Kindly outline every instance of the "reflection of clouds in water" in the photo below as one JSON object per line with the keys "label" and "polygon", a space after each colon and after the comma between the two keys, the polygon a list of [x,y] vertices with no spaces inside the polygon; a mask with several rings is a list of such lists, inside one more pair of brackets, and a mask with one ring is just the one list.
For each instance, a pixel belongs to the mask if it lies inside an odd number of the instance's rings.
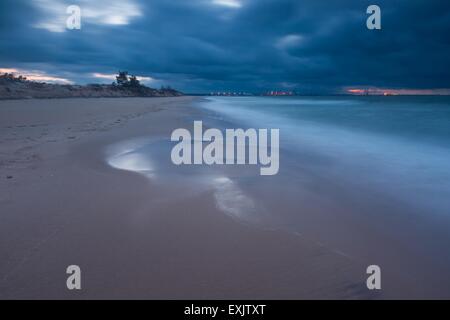
{"label": "reflection of clouds in water", "polygon": [[237,184],[227,177],[221,176],[223,177],[213,178],[213,188],[215,189],[214,196],[216,203],[217,207],[221,210],[229,214],[233,217],[238,218],[244,220],[248,220],[251,218],[255,218],[250,216],[256,208],[254,201],[246,195],[244,193],[237,185]]}
{"label": "reflection of clouds in water", "polygon": [[136,172],[145,175],[146,177],[153,178],[155,177],[155,169],[153,164],[148,155],[139,150],[149,141],[145,138],[137,138],[134,139],[123,141],[109,146],[106,151],[107,155],[107,163],[112,167],[118,169]]}
{"label": "reflection of clouds in water", "polygon": [[[217,208],[233,218],[246,222],[257,222],[260,217],[254,213],[258,210],[263,208],[258,208],[253,199],[246,195],[236,182],[222,174],[218,175],[218,171],[221,172],[224,167],[219,165],[215,166],[205,166],[200,172],[198,166],[192,165],[186,165],[182,168],[178,167],[166,166],[163,162],[166,158],[160,155],[165,152],[171,152],[169,147],[166,151],[165,148],[161,149],[160,140],[149,142],[148,140],[138,139],[124,141],[110,146],[107,150],[107,163],[112,167],[118,169],[136,172],[152,179],[154,183],[160,184],[164,188],[171,194],[180,192],[185,190],[179,195],[185,197],[196,196],[200,193],[212,191]],[[174,200],[170,196],[167,201]],[[158,171],[158,176],[156,173],[156,167]]]}
{"label": "reflection of clouds in water", "polygon": [[112,157],[108,159],[108,164],[113,167],[119,169],[137,172],[145,175],[148,177],[154,177],[154,170],[148,157],[143,154],[134,152],[128,152],[126,153],[122,153],[118,155]]}

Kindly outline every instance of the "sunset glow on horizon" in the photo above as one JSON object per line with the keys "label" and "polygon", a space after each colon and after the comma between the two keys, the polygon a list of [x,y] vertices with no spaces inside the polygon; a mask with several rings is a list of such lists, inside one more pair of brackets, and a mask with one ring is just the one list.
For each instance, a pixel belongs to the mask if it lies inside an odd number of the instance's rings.
{"label": "sunset glow on horizon", "polygon": [[386,96],[397,95],[450,95],[450,89],[446,88],[426,89],[402,89],[380,88],[347,88],[345,91],[346,93],[356,95],[382,95]]}

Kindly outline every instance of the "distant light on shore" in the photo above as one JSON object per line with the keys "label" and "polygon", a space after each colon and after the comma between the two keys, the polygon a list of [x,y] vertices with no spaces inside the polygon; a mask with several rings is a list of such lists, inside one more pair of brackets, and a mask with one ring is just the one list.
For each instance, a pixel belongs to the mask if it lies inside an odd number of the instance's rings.
{"label": "distant light on shore", "polygon": [[378,88],[347,88],[345,91],[346,93],[356,95],[382,95],[386,96],[397,95],[450,95],[450,88],[423,89],[400,89]]}

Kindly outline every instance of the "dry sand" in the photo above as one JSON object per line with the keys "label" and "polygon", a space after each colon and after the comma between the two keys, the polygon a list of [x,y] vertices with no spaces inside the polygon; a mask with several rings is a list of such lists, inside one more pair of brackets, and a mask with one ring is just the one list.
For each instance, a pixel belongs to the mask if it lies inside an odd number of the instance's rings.
{"label": "dry sand", "polygon": [[[204,298],[219,299],[385,298],[396,297],[396,287],[378,292],[366,290],[365,266],[321,245],[282,231],[269,231],[237,222],[217,209],[211,192],[189,197],[165,193],[149,180],[137,174],[111,168],[105,161],[105,146],[131,137],[161,135],[169,137],[173,129],[186,126],[187,117],[201,117],[200,110],[190,107],[191,97],[172,98],[138,98],[31,100],[0,101],[0,298],[12,299],[23,298],[99,299],[110,298],[193,299]],[[80,265],[82,272],[82,291],[69,291],[66,287],[66,267],[72,264]]]}

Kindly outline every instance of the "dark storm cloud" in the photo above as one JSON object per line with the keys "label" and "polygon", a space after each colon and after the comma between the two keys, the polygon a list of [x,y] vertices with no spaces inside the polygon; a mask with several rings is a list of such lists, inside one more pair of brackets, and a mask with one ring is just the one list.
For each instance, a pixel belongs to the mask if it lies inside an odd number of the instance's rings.
{"label": "dark storm cloud", "polygon": [[[341,88],[370,86],[392,88],[450,88],[450,3],[443,1],[358,1],[312,0],[308,1],[270,0],[215,0],[89,1],[77,1],[37,0],[33,1],[3,0],[0,5],[0,67],[35,69],[80,82],[94,82],[91,73],[111,74],[120,69],[159,79],[161,83],[169,83],[186,91],[232,90],[259,91],[269,89],[294,89],[305,92],[339,92]],[[78,3],[87,16],[82,15],[82,29],[78,31],[64,31],[65,6]],[[382,12],[382,30],[371,31],[366,28],[366,7],[371,4],[380,5]]]}

